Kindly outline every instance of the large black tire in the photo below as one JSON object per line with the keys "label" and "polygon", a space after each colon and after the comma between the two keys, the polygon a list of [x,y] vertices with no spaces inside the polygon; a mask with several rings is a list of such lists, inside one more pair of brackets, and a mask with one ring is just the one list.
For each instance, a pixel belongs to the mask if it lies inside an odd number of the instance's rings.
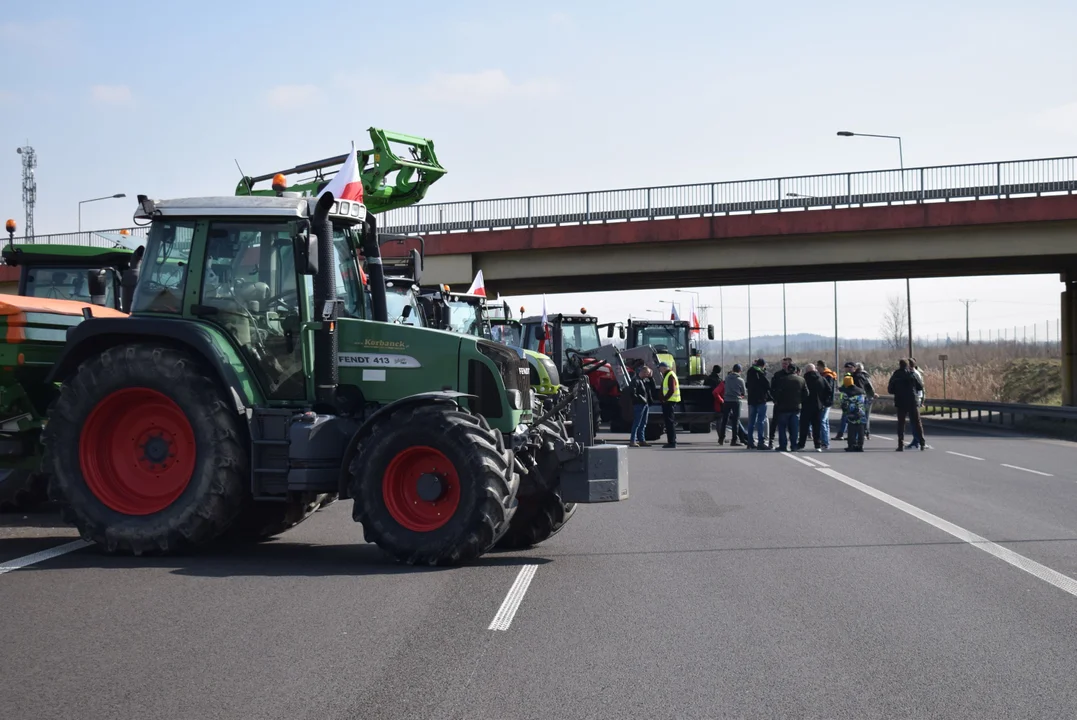
{"label": "large black tire", "polygon": [[312,516],[330,496],[303,493],[294,495],[283,502],[261,501],[248,501],[222,538],[226,540],[245,541],[260,541],[279,535],[303,522]]}
{"label": "large black tire", "polygon": [[577,504],[563,502],[559,493],[555,490],[546,490],[533,495],[519,496],[517,511],[509,525],[509,529],[496,544],[499,549],[521,549],[534,546],[550,538],[563,528],[576,512]]}
{"label": "large black tire", "polygon": [[[379,424],[361,443],[359,451],[349,465],[350,493],[354,499],[353,519],[362,524],[366,541],[374,543],[398,561],[417,565],[453,565],[470,561],[488,551],[505,531],[515,512],[519,477],[515,471],[512,452],[506,449],[501,434],[493,430],[481,416],[472,415],[453,406],[438,404],[401,409]],[[420,481],[418,475],[388,472],[393,461],[426,449],[440,454],[439,461],[451,466],[429,471],[440,478],[445,488],[452,488],[451,473],[456,474],[459,500],[447,520],[429,518],[426,525],[416,524],[399,509],[394,513],[385,497],[393,495],[389,488],[401,488]],[[433,513],[434,502],[429,502],[425,511]]]}
{"label": "large black tire", "polygon": [[648,423],[645,429],[644,437],[647,442],[653,442],[661,438],[664,433],[664,429],[662,425]]}
{"label": "large black tire", "polygon": [[14,469],[0,472],[0,512],[21,512],[35,510],[48,501],[47,486],[47,476],[27,470]]}
{"label": "large black tire", "polygon": [[[232,401],[191,353],[137,342],[110,348],[87,360],[64,383],[52,408],[42,437],[45,448],[44,468],[50,477],[49,496],[60,504],[63,516],[76,526],[84,539],[97,543],[106,553],[168,553],[205,545],[223,534],[240,511],[250,479],[248,454],[244,449],[245,437]],[[118,479],[107,494],[100,487],[109,477],[100,471],[106,462],[136,464],[150,461],[149,441],[144,445],[126,444],[126,436],[140,434],[150,438],[155,423],[177,422],[189,424],[188,442],[166,442],[172,466],[182,470],[175,498],[156,498],[157,507],[119,491]],[[118,408],[112,423],[89,422],[97,408]],[[119,507],[127,503],[144,502],[137,513]],[[152,398],[143,405],[119,402],[137,397]],[[80,446],[87,437],[105,440],[85,449]],[[96,484],[92,488],[84,472],[84,465]],[[172,481],[177,476],[161,470]],[[164,417],[162,407],[173,414]]]}

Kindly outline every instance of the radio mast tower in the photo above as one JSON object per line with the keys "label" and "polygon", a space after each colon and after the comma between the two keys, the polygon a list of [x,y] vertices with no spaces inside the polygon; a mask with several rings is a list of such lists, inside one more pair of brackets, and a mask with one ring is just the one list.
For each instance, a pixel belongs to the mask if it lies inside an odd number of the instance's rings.
{"label": "radio mast tower", "polygon": [[22,156],[22,196],[26,219],[25,223],[24,236],[26,240],[32,242],[34,237],[34,228],[33,219],[36,200],[36,188],[35,169],[37,165],[35,150],[28,144],[22,147],[17,148],[17,153]]}

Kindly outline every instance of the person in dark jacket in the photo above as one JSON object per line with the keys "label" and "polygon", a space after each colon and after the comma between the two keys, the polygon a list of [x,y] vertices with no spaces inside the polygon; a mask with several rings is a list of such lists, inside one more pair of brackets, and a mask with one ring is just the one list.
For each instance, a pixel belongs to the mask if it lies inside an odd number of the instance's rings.
{"label": "person in dark jacket", "polygon": [[704,380],[704,386],[713,391],[722,381],[722,367],[719,365],[713,365],[711,371]]}
{"label": "person in dark jacket", "polygon": [[727,374],[724,383],[723,409],[718,431],[718,445],[724,444],[725,430],[731,421],[731,434],[730,447],[740,446],[739,418],[740,420],[742,402],[746,395],[745,383],[740,373],[742,369],[741,364],[734,364],[731,372]]}
{"label": "person in dark jacket", "polygon": [[[891,377],[888,384],[888,393],[892,394],[897,414],[897,422],[898,444],[896,450],[901,452],[904,448],[904,435],[906,416],[914,427],[914,436],[924,437],[923,428],[918,405],[918,393],[923,391],[923,385],[918,376],[912,371],[906,359],[900,359],[898,368]],[[920,444],[920,449],[924,450],[924,445]]]}
{"label": "person in dark jacket", "polygon": [[[789,369],[792,365],[792,358],[784,357],[781,361],[781,368],[775,372],[771,380],[772,398],[773,400],[773,388],[779,379],[783,377],[789,373]],[[770,426],[769,433],[769,447],[773,448],[775,436],[778,428],[777,415],[777,411],[775,410],[773,419]]]}
{"label": "person in dark jacket", "polygon": [[803,404],[808,398],[808,390],[804,379],[799,374],[799,369],[790,364],[785,374],[775,379],[772,383],[771,393],[774,401],[775,424],[778,424],[779,451],[789,451],[796,452],[799,433],[800,412]]}
{"label": "person in dark jacket", "polygon": [[746,392],[748,408],[748,427],[749,447],[766,448],[767,426],[767,403],[770,396],[771,383],[766,374],[766,360],[760,357],[748,371],[746,377]]}
{"label": "person in dark jacket", "polygon": [[811,433],[816,452],[822,452],[822,411],[826,404],[829,392],[827,383],[814,364],[809,363],[805,368],[803,377],[808,393],[803,405],[799,426],[799,441],[796,449],[804,449],[806,444],[809,433]]}
{"label": "person in dark jacket", "polygon": [[870,439],[870,419],[872,406],[876,396],[876,392],[871,382],[869,374],[866,371],[863,364],[858,362],[855,367],[854,374],[854,382],[865,391],[865,412],[864,433],[866,439]]}
{"label": "person in dark jacket", "polygon": [[848,431],[846,452],[862,452],[864,440],[863,431],[863,425],[865,405],[865,393],[861,388],[855,385],[852,374],[846,374],[843,379],[843,385],[839,392],[841,399],[841,407],[843,415],[843,421],[846,425]]}
{"label": "person in dark jacket", "polygon": [[629,447],[647,447],[649,443],[645,442],[645,433],[649,417],[649,406],[652,404],[656,389],[652,377],[652,370],[645,365],[640,365],[631,381],[630,390],[633,400],[633,424],[631,429]]}

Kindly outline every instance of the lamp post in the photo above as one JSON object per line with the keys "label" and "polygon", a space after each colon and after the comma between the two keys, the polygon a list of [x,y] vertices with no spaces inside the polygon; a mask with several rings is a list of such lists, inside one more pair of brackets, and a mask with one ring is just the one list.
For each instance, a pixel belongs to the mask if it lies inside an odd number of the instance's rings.
{"label": "lamp post", "polygon": [[972,299],[962,299],[958,301],[965,305],[966,315],[966,345],[968,346],[970,343],[969,318],[969,307],[971,303],[976,302],[976,300]]}
{"label": "lamp post", "polygon": [[110,199],[117,199],[126,197],[125,193],[118,193],[112,195],[89,199],[78,202],[78,229],[81,233],[81,206],[86,203],[100,201]]}
{"label": "lamp post", "polygon": [[[897,140],[899,151],[899,164],[903,197],[904,203],[904,192],[905,188],[902,139],[900,136],[879,134],[857,133],[849,131],[838,131],[836,134],[841,137],[865,137],[891,139]],[[907,304],[908,330],[908,347],[909,357],[913,357],[913,343],[912,328],[911,305],[911,294],[909,278],[906,278]]]}
{"label": "lamp post", "polygon": [[[695,296],[697,311],[700,306],[700,294],[698,291],[694,291],[681,289],[675,289],[674,292],[681,293],[687,293],[691,294]],[[704,319],[700,318],[700,324],[703,324],[703,320]]]}

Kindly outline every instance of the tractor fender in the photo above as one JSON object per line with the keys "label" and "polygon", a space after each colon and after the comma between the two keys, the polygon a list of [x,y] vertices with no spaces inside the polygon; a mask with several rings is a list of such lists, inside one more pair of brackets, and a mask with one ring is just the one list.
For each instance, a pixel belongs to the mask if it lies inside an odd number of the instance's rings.
{"label": "tractor fender", "polygon": [[458,405],[459,398],[468,398],[476,396],[460,392],[447,390],[419,393],[401,398],[381,407],[366,419],[356,431],[348,443],[341,462],[338,489],[341,498],[347,498],[349,482],[348,471],[352,459],[364,437],[368,436],[373,427],[383,419],[400,410],[424,405],[445,404]]}
{"label": "tractor fender", "polygon": [[47,381],[59,383],[75,372],[86,359],[111,347],[127,342],[165,341],[172,346],[188,350],[201,357],[211,366],[223,387],[233,399],[237,413],[246,414],[248,408],[258,404],[258,398],[254,396],[256,385],[253,379],[247,372],[237,354],[230,359],[222,349],[220,340],[225,336],[206,326],[188,321],[159,318],[126,317],[122,318],[99,318],[87,320],[69,330],[64,350],[48,376]]}

